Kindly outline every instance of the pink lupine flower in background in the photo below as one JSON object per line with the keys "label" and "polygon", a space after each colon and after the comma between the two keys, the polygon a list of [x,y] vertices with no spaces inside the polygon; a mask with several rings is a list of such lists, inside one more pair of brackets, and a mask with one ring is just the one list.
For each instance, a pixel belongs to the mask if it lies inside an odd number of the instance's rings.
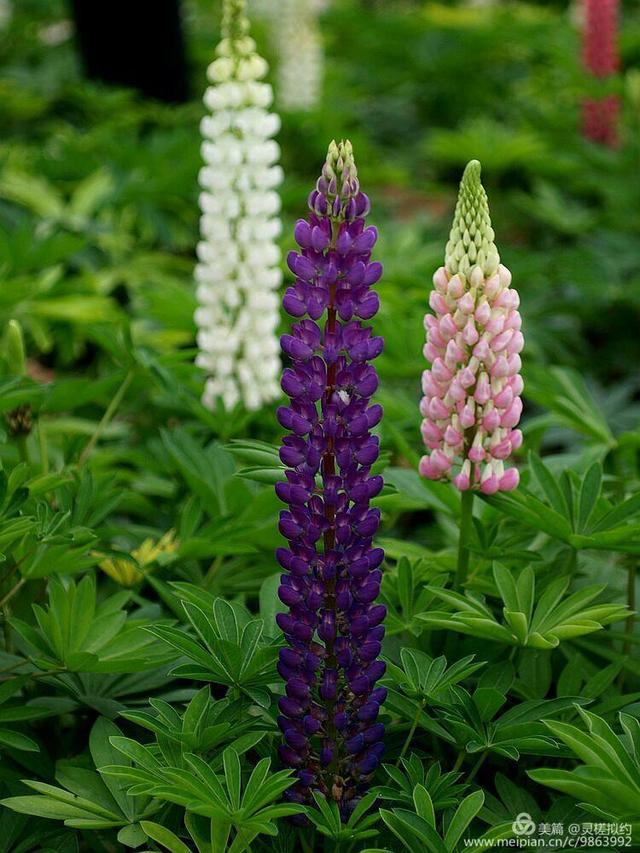
{"label": "pink lupine flower in background", "polygon": [[[616,73],[619,67],[618,42],[618,0],[584,0],[583,45],[583,62],[588,73],[597,78],[606,78]],[[583,131],[586,138],[614,147],[618,143],[617,123],[620,106],[619,98],[612,94],[599,98],[588,98],[583,105]]]}
{"label": "pink lupine flower in background", "polygon": [[433,312],[425,315],[426,342],[423,353],[432,366],[422,376],[422,436],[429,453],[421,458],[419,469],[422,475],[432,480],[451,480],[459,490],[478,489],[487,494],[515,489],[519,481],[518,469],[505,467],[505,461],[522,443],[522,433],[517,427],[522,409],[521,393],[523,388],[520,353],[523,347],[518,293],[511,286],[511,273],[500,261],[490,220],[487,197],[480,180],[480,163],[474,160],[468,164],[463,175],[453,224],[445,255],[445,265],[435,272],[429,304]]}

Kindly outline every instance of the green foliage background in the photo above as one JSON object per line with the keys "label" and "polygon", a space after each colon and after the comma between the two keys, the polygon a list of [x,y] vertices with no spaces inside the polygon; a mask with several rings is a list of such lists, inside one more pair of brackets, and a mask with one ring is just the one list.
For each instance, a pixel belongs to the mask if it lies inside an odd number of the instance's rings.
{"label": "green foliage background", "polygon": [[[382,594],[387,606],[387,756],[374,790],[346,827],[321,799],[302,835],[289,824],[281,796],[289,781],[275,763],[277,678],[277,502],[271,485],[281,476],[274,413],[210,413],[198,402],[203,379],[194,366],[194,249],[198,231],[199,97],[218,34],[219,5],[201,0],[184,2],[194,102],[172,108],[85,81],[59,22],[66,12],[58,0],[21,0],[0,39],[0,321],[4,331],[0,400],[3,417],[28,405],[34,429],[17,439],[5,423],[0,438],[0,602],[3,630],[0,661],[0,851],[223,850],[458,851],[466,838],[509,838],[515,816],[527,811],[537,823],[632,823],[640,845],[640,636],[633,617],[640,541],[640,379],[640,9],[623,2],[622,74],[605,87],[586,80],[579,66],[579,35],[565,4],[503,3],[491,10],[433,3],[336,1],[321,19],[328,64],[322,105],[312,113],[282,115],[284,251],[332,137],[350,137],[381,236],[376,255],[385,265],[376,330],[386,338],[378,397],[385,407],[381,544],[388,553]],[[426,305],[432,272],[440,265],[461,169],[472,156],[481,160],[499,247],[521,296],[525,336],[525,444],[519,460],[523,486],[516,492],[476,502],[469,581],[463,595],[450,590],[458,538],[459,496],[447,486],[421,481],[418,401]],[[620,148],[613,151],[585,142],[578,132],[580,98],[615,90],[623,100]],[[11,318],[24,329],[28,369],[17,370]],[[253,25],[260,48],[275,66],[266,23]]]}

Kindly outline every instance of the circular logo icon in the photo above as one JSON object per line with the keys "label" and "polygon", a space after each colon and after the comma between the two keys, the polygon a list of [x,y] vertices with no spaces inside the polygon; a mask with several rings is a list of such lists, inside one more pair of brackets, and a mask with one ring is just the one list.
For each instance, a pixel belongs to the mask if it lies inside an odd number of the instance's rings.
{"label": "circular logo icon", "polygon": [[518,814],[512,824],[512,829],[515,835],[520,836],[531,836],[536,830],[536,824],[530,814],[522,812]]}

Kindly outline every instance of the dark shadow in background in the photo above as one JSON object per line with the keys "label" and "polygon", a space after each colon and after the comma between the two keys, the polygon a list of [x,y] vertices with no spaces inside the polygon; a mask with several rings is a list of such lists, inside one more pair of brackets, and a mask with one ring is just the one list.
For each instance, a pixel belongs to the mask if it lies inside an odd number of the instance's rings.
{"label": "dark shadow in background", "polygon": [[77,41],[86,76],[103,82],[134,88],[148,97],[171,103],[185,102],[189,97],[184,38],[179,0],[69,0],[75,23]]}

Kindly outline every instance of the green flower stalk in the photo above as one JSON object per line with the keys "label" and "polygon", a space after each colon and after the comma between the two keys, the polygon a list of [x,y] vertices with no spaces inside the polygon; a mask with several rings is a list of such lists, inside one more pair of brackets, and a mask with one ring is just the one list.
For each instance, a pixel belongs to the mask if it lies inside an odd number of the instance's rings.
{"label": "green flower stalk", "polygon": [[[21,324],[13,318],[7,324],[4,343],[5,356],[11,377],[26,377],[26,360],[24,340]],[[6,421],[9,433],[16,441],[21,460],[26,462],[30,461],[26,442],[33,429],[33,415],[31,403],[23,403],[6,414]]]}
{"label": "green flower stalk", "polygon": [[26,362],[24,340],[22,328],[19,322],[14,319],[10,319],[7,325],[5,341],[5,347],[6,357],[11,374],[15,376],[26,376]]}

